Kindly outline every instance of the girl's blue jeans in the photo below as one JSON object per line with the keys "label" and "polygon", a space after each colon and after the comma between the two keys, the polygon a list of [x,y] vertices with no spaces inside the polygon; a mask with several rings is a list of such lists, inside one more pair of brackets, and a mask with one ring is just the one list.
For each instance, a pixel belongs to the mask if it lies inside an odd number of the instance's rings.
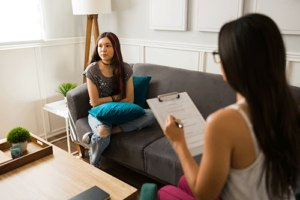
{"label": "girl's blue jeans", "polygon": [[[88,116],[88,122],[92,130],[93,134],[91,140],[91,147],[89,151],[90,160],[90,164],[95,166],[98,167],[101,160],[101,156],[104,150],[106,149],[110,142],[111,132],[112,128],[112,124],[105,124],[94,117],[90,114]],[[135,130],[140,130],[143,128],[151,126],[154,122],[155,118],[151,110],[149,109],[145,109],[146,114],[142,116],[141,117],[131,121],[119,124],[118,125],[122,132],[127,132]],[[108,129],[109,131],[110,132],[106,135],[102,135],[100,136],[97,131],[97,128],[102,125],[102,129]]]}

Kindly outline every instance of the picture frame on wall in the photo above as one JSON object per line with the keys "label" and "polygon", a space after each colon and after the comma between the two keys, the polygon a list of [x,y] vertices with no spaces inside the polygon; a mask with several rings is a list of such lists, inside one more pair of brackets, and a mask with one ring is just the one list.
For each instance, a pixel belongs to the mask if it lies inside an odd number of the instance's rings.
{"label": "picture frame on wall", "polygon": [[159,30],[187,31],[187,10],[188,0],[150,0],[150,29]]}
{"label": "picture frame on wall", "polygon": [[227,22],[234,20],[242,16],[243,12],[244,0],[198,0],[197,9],[197,26],[196,30],[200,31],[215,32],[219,32],[222,25],[226,23]]}
{"label": "picture frame on wall", "polygon": [[300,17],[300,1],[298,0],[254,0],[254,12],[264,14],[268,16],[275,21],[275,22],[278,26],[282,34],[300,35],[300,25],[299,21]]}

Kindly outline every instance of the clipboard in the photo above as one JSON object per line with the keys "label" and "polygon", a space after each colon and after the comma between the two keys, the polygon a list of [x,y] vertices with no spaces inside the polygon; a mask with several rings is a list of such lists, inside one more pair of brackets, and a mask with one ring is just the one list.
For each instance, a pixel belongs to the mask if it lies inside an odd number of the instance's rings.
{"label": "clipboard", "polygon": [[172,115],[177,118],[181,120],[184,125],[185,135],[186,142],[189,150],[192,156],[195,156],[203,153],[204,137],[204,131],[206,122],[201,114],[187,93],[187,92],[178,93],[176,92],[160,95],[156,98],[148,99],[146,100],[153,113],[162,129],[164,131],[165,123],[166,119],[168,115]]}

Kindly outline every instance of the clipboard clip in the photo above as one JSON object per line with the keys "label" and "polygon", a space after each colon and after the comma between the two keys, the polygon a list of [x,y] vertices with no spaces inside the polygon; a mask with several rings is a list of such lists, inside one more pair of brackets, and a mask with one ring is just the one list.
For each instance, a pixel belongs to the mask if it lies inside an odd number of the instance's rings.
{"label": "clipboard clip", "polygon": [[177,92],[171,92],[173,93],[162,94],[164,95],[159,95],[157,96],[160,103],[161,102],[175,99],[179,99],[180,97],[179,93]]}

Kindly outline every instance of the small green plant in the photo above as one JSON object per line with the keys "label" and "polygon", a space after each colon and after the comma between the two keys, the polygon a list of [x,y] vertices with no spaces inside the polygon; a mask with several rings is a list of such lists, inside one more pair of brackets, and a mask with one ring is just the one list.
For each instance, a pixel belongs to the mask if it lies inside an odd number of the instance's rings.
{"label": "small green plant", "polygon": [[13,129],[8,133],[7,138],[7,142],[12,144],[25,142],[25,141],[29,140],[31,136],[28,130],[22,127],[17,127]]}
{"label": "small green plant", "polygon": [[69,91],[77,87],[77,84],[68,83],[64,83],[60,85],[59,85],[56,91],[61,94],[65,97],[66,97],[68,91]]}

